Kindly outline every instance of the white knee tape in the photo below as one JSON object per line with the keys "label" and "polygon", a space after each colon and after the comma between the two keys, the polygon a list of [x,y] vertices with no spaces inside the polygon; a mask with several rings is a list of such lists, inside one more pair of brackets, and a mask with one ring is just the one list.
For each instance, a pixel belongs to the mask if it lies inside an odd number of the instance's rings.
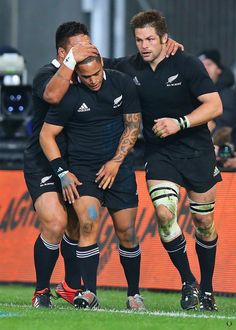
{"label": "white knee tape", "polygon": [[175,184],[171,182],[166,181],[157,184],[149,188],[149,193],[152,200],[153,204],[156,208],[160,205],[164,205],[165,206],[175,215],[177,214],[178,196],[179,192],[179,188]]}
{"label": "white knee tape", "polygon": [[174,219],[167,224],[164,225],[158,224],[158,229],[160,237],[163,242],[169,242],[171,241],[180,235],[182,231],[177,222],[177,218],[175,215]]}
{"label": "white knee tape", "polygon": [[209,214],[213,212],[214,212],[215,201],[203,203],[195,202],[193,200],[189,199],[190,205],[190,209],[191,213],[204,215]]}
{"label": "white knee tape", "polygon": [[163,205],[173,214],[173,218],[168,224],[162,225],[159,222],[158,226],[159,234],[163,242],[167,242],[172,240],[177,237],[181,234],[181,230],[177,222],[177,212],[178,200],[179,188],[175,184],[171,182],[166,181],[157,184],[149,189],[149,193],[151,197],[153,204],[157,209],[159,205]]}

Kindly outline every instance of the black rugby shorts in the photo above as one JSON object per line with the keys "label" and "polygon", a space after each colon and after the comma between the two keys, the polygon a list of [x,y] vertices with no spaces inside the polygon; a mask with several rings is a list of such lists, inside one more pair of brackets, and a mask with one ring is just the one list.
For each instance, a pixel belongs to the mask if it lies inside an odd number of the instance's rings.
{"label": "black rugby shorts", "polygon": [[25,181],[32,200],[34,205],[36,199],[44,193],[49,192],[56,192],[61,193],[61,184],[59,178],[55,175],[49,170],[43,170],[41,171],[36,173],[32,173],[24,172]]}
{"label": "black rugby shorts", "polygon": [[103,190],[103,189],[98,187],[98,183],[95,182],[96,176],[96,171],[91,172],[90,170],[86,169],[86,167],[80,168],[74,173],[83,184],[77,187],[80,196],[92,196],[98,199],[101,203],[101,205],[107,207],[108,209],[119,210],[129,208],[134,208],[138,206],[137,186],[134,173],[130,167],[125,165],[126,166],[121,166],[114,182],[111,188]]}
{"label": "black rugby shorts", "polygon": [[147,156],[145,169],[146,173],[146,180],[165,180],[173,182],[187,189],[198,193],[202,193],[207,191],[213,187],[217,182],[222,181],[221,175],[216,165],[216,159],[214,151],[210,151],[193,158],[173,158],[169,155],[161,154],[157,152],[151,154]]}

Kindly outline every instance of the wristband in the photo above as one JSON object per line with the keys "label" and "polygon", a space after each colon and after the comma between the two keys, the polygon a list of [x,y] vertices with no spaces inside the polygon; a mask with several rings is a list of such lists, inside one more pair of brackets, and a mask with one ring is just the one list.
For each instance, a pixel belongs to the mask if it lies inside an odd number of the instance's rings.
{"label": "wristband", "polygon": [[76,65],[76,61],[73,55],[72,48],[71,48],[64,60],[63,62],[65,66],[67,66],[69,69],[74,70],[74,69]]}
{"label": "wristband", "polygon": [[188,116],[183,116],[185,117],[180,117],[177,119],[179,124],[180,130],[182,130],[186,129],[190,127],[190,123],[188,118],[186,117]]}
{"label": "wristband", "polygon": [[67,170],[65,171],[64,171],[58,174],[58,176],[61,180],[69,171]]}
{"label": "wristband", "polygon": [[55,159],[51,161],[50,160],[50,164],[52,168],[54,173],[60,178],[64,176],[68,171],[67,165],[66,164],[62,157],[59,157]]}

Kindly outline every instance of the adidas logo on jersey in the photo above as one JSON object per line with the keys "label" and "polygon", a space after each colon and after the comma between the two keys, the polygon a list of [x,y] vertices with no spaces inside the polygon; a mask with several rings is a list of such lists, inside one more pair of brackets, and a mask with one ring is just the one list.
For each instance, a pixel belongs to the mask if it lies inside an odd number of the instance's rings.
{"label": "adidas logo on jersey", "polygon": [[135,85],[140,86],[141,86],[141,84],[138,79],[136,75],[133,79],[133,80],[135,84]]}
{"label": "adidas logo on jersey", "polygon": [[122,102],[122,100],[123,96],[121,94],[120,96],[114,99],[113,109],[114,108],[116,108],[121,106]]}
{"label": "adidas logo on jersey", "polygon": [[167,88],[168,87],[173,86],[178,86],[182,84],[182,82],[178,82],[174,83],[172,82],[174,81],[178,78],[179,74],[175,74],[177,75],[171,76],[169,77],[166,83]]}
{"label": "adidas logo on jersey", "polygon": [[77,112],[86,112],[92,110],[84,103],[78,108]]}

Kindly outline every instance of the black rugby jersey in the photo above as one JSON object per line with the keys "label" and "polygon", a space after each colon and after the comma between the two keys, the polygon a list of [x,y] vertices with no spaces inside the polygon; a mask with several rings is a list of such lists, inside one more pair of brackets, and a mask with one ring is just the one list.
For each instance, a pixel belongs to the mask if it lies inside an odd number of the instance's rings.
{"label": "black rugby jersey", "polygon": [[191,128],[181,131],[174,135],[162,139],[155,135],[152,130],[154,123],[154,119],[167,117],[178,118],[190,113],[201,104],[197,99],[198,96],[216,91],[215,87],[207,73],[203,65],[197,58],[179,50],[175,55],[165,59],[159,63],[155,71],[153,71],[148,63],[144,62],[139,54],[113,60],[105,59],[105,66],[114,68],[130,75],[135,83],[138,91],[142,109],[143,127],[143,131],[146,142],[146,148],[148,152],[158,151],[166,153],[178,158],[196,156],[207,150],[213,150],[213,146],[209,130],[206,124]]}
{"label": "black rugby jersey", "polygon": [[140,113],[141,110],[136,89],[132,80],[129,76],[117,71],[111,70],[105,70],[105,78],[99,91],[91,91],[89,88],[82,84],[71,86],[60,104],[52,106],[46,116],[45,122],[56,125],[65,127],[65,131],[67,142],[68,161],[71,169],[77,166],[82,165],[94,168],[98,168],[105,162],[113,158],[117,149],[120,138],[124,130],[123,114],[136,113]]}
{"label": "black rugby jersey", "polygon": [[[50,106],[51,105],[43,100],[43,94],[46,86],[49,81],[54,75],[58,69],[60,64],[55,60],[51,63],[46,65],[39,69],[33,81],[32,92],[33,111],[32,126],[32,133],[27,144],[24,154],[24,171],[29,173],[34,172],[36,173],[41,171],[43,169],[47,169],[51,168],[49,163],[46,157],[43,152],[39,143],[39,134],[43,124],[47,112]],[[58,139],[58,142],[62,151],[65,147],[64,142],[65,140],[62,134]]]}

